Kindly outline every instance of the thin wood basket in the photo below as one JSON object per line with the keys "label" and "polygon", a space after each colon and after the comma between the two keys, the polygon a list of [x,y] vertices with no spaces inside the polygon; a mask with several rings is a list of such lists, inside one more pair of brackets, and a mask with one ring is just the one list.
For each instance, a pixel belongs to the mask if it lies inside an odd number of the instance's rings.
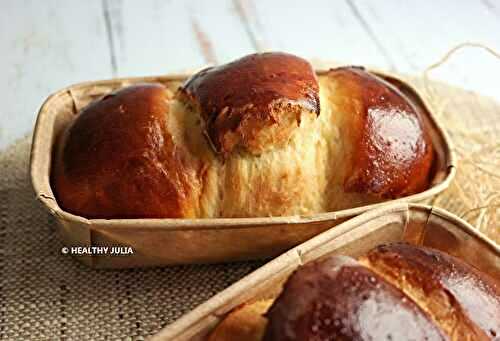
{"label": "thin wood basket", "polygon": [[[60,208],[51,188],[50,177],[53,150],[59,135],[79,111],[90,102],[110,92],[131,84],[146,82],[158,82],[175,91],[188,74],[167,76],[115,79],[78,84],[63,89],[50,96],[42,106],[38,115],[33,138],[30,165],[32,183],[36,196],[57,220],[57,229],[66,246],[122,246],[131,247],[134,253],[125,257],[86,255],[78,256],[77,259],[92,267],[107,268],[121,268],[178,264],[219,262],[266,258],[275,256],[346,220],[387,203],[382,203],[338,211],[304,216],[228,219],[89,219],[71,214]],[[394,77],[380,74],[385,78],[398,85],[405,93],[422,106],[426,114],[424,118],[429,129],[436,152],[434,175],[429,189],[420,193],[396,200],[402,202],[420,202],[436,195],[448,187],[455,174],[455,157],[449,139],[419,95],[410,86]]]}
{"label": "thin wood basket", "polygon": [[281,290],[284,282],[293,271],[303,264],[329,254],[339,254],[358,257],[380,244],[404,240],[414,244],[428,246],[458,257],[500,281],[500,248],[463,220],[444,210],[424,205],[396,203],[365,213],[319,235],[287,252],[253,272],[199,306],[170,325],[151,338],[152,341],[168,340],[185,341],[198,341],[205,340],[207,336],[222,319],[232,310],[242,304],[265,298],[275,298]]}

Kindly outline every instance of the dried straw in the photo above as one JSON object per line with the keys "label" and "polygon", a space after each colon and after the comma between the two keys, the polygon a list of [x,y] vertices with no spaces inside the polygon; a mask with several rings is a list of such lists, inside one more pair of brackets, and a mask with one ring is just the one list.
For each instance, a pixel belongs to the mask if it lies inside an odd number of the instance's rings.
{"label": "dried straw", "polygon": [[433,112],[447,130],[451,137],[455,146],[458,159],[458,168],[456,178],[449,189],[431,200],[431,203],[449,210],[462,217],[498,243],[500,243],[500,111],[498,104],[469,92],[466,97],[460,99],[447,97],[450,92],[443,86],[438,83],[429,81],[429,72],[443,66],[457,51],[467,48],[481,48],[500,60],[500,53],[487,46],[477,43],[466,42],[458,45],[449,50],[440,60],[426,68],[422,76],[423,88],[423,93]]}

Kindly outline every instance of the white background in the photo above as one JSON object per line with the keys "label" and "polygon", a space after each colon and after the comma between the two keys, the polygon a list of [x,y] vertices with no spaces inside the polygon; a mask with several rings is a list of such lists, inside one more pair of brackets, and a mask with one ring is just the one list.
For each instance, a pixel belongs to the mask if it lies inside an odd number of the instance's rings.
{"label": "white background", "polygon": [[[286,0],[273,1],[257,0],[168,1],[100,0],[83,1],[73,0],[50,0],[38,1],[0,0],[0,150],[31,131],[40,105],[48,95],[62,87],[78,82],[124,76],[155,75],[195,68],[210,63],[223,63],[254,51],[282,50],[306,57],[369,65],[400,72],[418,74],[441,57],[453,46],[463,41],[476,41],[500,51],[500,0],[425,0],[419,1],[385,0],[374,1],[354,0],[339,1],[319,0],[298,1]],[[432,77],[500,99],[500,62],[480,49],[460,51],[447,65],[431,73]]]}

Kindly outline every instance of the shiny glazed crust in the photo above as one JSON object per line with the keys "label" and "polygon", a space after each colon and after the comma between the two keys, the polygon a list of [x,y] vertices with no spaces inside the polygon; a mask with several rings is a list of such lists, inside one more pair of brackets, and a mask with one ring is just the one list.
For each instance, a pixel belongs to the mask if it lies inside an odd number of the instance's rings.
{"label": "shiny glazed crust", "polygon": [[[234,320],[231,328],[233,335],[238,335],[238,327],[243,329],[254,328],[252,335],[265,335],[248,339],[253,341],[304,340],[457,340],[498,340],[500,324],[500,295],[499,284],[489,277],[456,258],[436,250],[402,243],[393,243],[375,248],[357,261],[349,257],[333,256],[311,262],[297,269],[288,279],[281,293],[266,314],[267,321],[259,324],[249,324],[245,318]],[[227,328],[226,319],[217,328],[219,335]],[[219,341],[216,337],[210,341]]]}
{"label": "shiny glazed crust", "polygon": [[159,84],[143,84],[124,88],[97,101],[82,110],[60,139],[54,159],[52,181],[58,204],[67,211],[89,218],[174,218],[255,217],[304,215],[350,208],[417,193],[428,188],[434,154],[430,138],[422,119],[423,109],[389,82],[360,68],[351,67],[339,68],[317,77],[308,62],[298,57],[282,53],[266,53],[247,56],[229,64],[204,70],[194,75],[174,95]]}
{"label": "shiny glazed crust", "polygon": [[490,340],[500,336],[500,289],[494,281],[462,261],[436,250],[423,247],[417,248],[407,244],[397,243],[398,244],[383,245],[373,250],[360,260],[361,262],[375,271],[387,280],[400,288],[410,297],[419,302],[420,306],[429,313],[446,333],[456,340]]}
{"label": "shiny glazed crust", "polygon": [[417,305],[402,292],[388,283],[375,273],[348,257],[336,256],[324,260],[307,264],[289,278],[281,294],[267,314],[269,321],[263,341],[322,340],[446,340],[445,336],[426,314]]}
{"label": "shiny glazed crust", "polygon": [[182,147],[177,144],[168,128],[170,94],[163,86],[154,84],[142,84],[128,87],[106,96],[84,108],[63,136],[55,162],[53,177],[57,198],[62,208],[79,215],[95,218],[123,218],[188,217],[195,216],[192,204],[199,195],[201,184],[197,171],[200,162],[191,158]]}
{"label": "shiny glazed crust", "polygon": [[345,159],[350,161],[344,181],[345,192],[373,193],[386,198],[394,198],[417,192],[428,184],[428,171],[431,167],[433,156],[432,143],[421,120],[418,108],[397,88],[383,79],[356,67],[332,69],[328,74],[331,97],[329,103],[337,113],[345,114],[344,127],[344,140],[352,144],[350,155],[345,155]]}

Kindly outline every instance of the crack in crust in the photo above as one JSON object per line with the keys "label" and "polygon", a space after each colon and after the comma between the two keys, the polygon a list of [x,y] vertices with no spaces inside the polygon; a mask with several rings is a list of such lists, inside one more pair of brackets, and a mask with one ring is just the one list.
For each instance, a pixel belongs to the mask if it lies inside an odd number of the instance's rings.
{"label": "crack in crust", "polygon": [[319,88],[316,76],[310,64],[301,58],[286,53],[264,53],[249,55],[226,65],[204,69],[190,78],[183,86],[178,94],[179,98],[198,109],[205,123],[206,133],[216,151],[226,157],[234,150],[239,148],[254,154],[259,154],[270,148],[285,144],[294,130],[300,125],[301,116],[305,114],[319,115]]}
{"label": "crack in crust", "polygon": [[360,259],[361,263],[376,272],[389,282],[398,287],[415,300],[428,313],[453,340],[487,340],[496,339],[500,333],[500,290],[494,280],[487,275],[480,272],[459,259],[446,254],[437,250],[424,247],[417,247],[404,243],[395,243],[378,246]]}

